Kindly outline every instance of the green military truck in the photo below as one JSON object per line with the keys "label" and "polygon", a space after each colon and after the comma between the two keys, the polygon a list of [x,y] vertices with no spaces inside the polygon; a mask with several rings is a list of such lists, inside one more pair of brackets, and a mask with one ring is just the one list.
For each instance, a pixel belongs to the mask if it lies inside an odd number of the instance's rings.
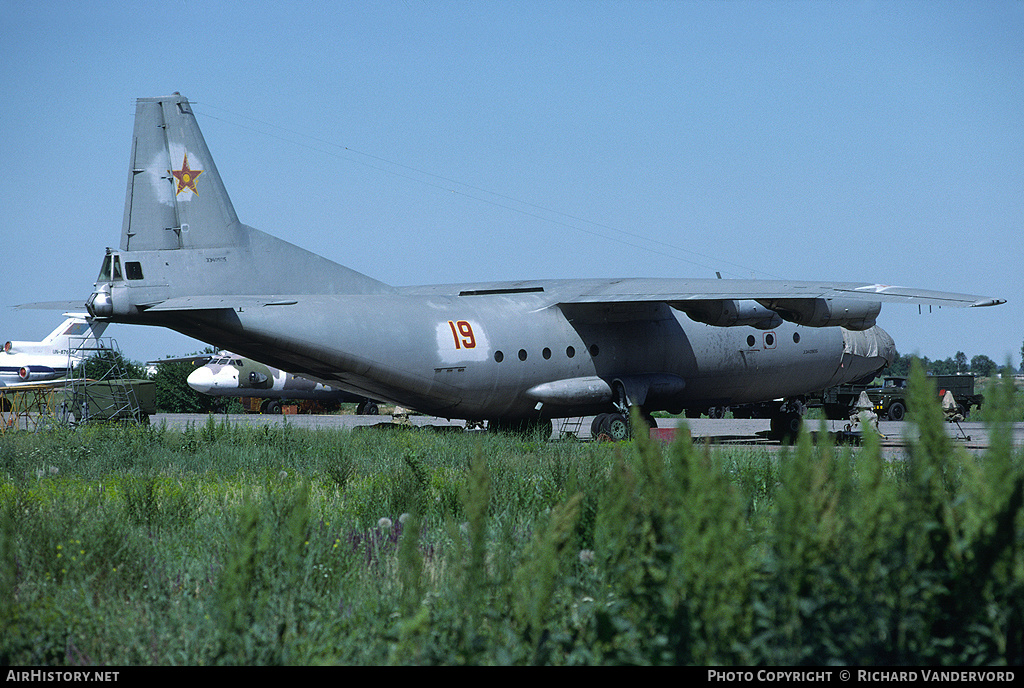
{"label": "green military truck", "polygon": [[[880,419],[899,421],[904,420],[908,407],[907,399],[908,385],[907,377],[884,377],[882,385],[846,385],[823,391],[821,402],[827,418],[837,420],[848,418],[853,412],[861,391],[865,391],[873,404],[874,410]],[[969,375],[947,375],[927,376],[927,380],[935,386],[936,398],[940,403],[947,391],[951,392],[956,403],[959,413],[966,419],[973,408],[981,408],[984,398],[982,394],[975,393],[975,376]]]}
{"label": "green military truck", "polygon": [[145,424],[149,422],[149,416],[156,412],[155,395],[155,382],[149,380],[131,379],[116,379],[103,381],[85,380],[72,380],[63,388],[57,390],[59,396],[54,408],[59,420],[74,425],[90,422],[136,422]]}

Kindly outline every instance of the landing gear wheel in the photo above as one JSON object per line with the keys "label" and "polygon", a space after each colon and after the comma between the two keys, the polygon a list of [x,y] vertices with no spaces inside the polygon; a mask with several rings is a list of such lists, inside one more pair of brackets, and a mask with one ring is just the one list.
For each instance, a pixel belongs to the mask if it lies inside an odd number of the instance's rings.
{"label": "landing gear wheel", "polygon": [[604,421],[605,433],[614,441],[621,441],[627,439],[631,436],[630,428],[630,424],[626,417],[619,413],[613,413],[607,415]]}
{"label": "landing gear wheel", "polygon": [[596,415],[591,424],[591,436],[596,439],[602,432],[606,432],[604,426],[606,420],[609,414],[605,413]]}
{"label": "landing gear wheel", "polygon": [[796,412],[788,412],[772,416],[770,426],[770,433],[773,438],[785,443],[787,442],[791,443],[798,437],[802,423],[802,415]]}
{"label": "landing gear wheel", "polygon": [[379,415],[379,409],[376,403],[370,400],[362,401],[357,405],[356,414],[359,415]]}

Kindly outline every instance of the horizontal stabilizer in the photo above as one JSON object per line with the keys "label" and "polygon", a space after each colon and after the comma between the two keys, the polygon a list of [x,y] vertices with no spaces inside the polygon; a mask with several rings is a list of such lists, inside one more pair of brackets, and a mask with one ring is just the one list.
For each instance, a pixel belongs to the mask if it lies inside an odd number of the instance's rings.
{"label": "horizontal stabilizer", "polygon": [[20,304],[13,307],[17,310],[48,310],[71,311],[84,311],[86,308],[85,300],[70,300],[68,301],[59,301],[39,302]]}
{"label": "horizontal stabilizer", "polygon": [[256,308],[268,306],[281,306],[294,305],[298,303],[297,299],[271,296],[237,295],[202,295],[173,298],[147,307],[145,312],[165,312],[250,308]]}

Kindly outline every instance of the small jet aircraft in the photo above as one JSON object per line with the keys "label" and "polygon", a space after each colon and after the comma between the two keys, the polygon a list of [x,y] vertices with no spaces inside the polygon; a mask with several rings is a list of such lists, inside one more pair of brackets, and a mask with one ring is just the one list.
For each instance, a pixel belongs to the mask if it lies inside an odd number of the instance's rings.
{"label": "small jet aircraft", "polygon": [[360,415],[377,415],[378,409],[377,404],[360,396],[291,374],[247,358],[226,352],[222,352],[210,358],[208,362],[187,375],[187,384],[199,393],[213,396],[250,397],[264,399],[261,410],[266,413],[280,412],[280,399],[332,402],[353,402],[358,404],[357,411]]}
{"label": "small jet aircraft", "polygon": [[65,378],[71,371],[99,348],[98,340],[108,323],[95,321],[84,314],[64,313],[67,319],[40,342],[18,341],[6,341],[0,354],[0,387],[14,387]]}
{"label": "small jet aircraft", "polygon": [[771,421],[779,433],[799,425],[799,396],[873,375],[893,361],[896,349],[890,335],[874,324],[884,302],[980,307],[1003,303],[1003,299],[865,283],[703,279],[585,279],[394,287],[240,223],[186,97],[178,95],[138,99],[120,249],[108,248],[86,308],[98,320],[162,326],[273,366],[358,394],[440,417],[484,421],[492,428],[550,425],[551,418],[600,415],[599,431],[625,435],[629,409],[675,411],[782,399]]}

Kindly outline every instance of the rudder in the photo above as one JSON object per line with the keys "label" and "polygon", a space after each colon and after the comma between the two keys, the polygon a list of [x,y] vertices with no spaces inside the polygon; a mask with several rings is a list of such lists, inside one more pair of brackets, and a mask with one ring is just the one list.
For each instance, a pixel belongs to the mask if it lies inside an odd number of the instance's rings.
{"label": "rudder", "polygon": [[129,251],[236,246],[244,244],[246,238],[187,99],[176,92],[173,96],[137,99],[137,104],[120,250]]}

